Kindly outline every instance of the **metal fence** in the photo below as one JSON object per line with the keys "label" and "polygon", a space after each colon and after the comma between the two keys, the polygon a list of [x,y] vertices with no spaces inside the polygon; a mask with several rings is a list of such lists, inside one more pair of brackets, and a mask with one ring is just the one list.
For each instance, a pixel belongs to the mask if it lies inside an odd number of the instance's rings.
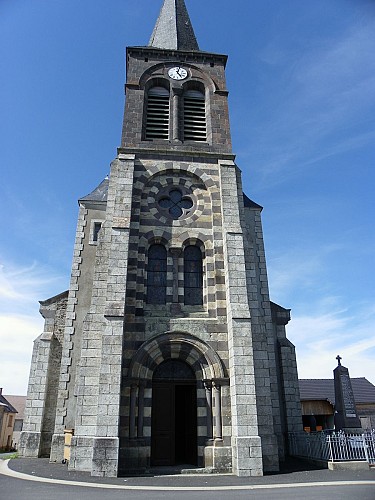
{"label": "metal fence", "polygon": [[375,430],[359,434],[347,434],[342,431],[330,433],[323,432],[313,433],[293,433],[289,434],[289,451],[290,455],[303,457],[311,459],[330,461],[366,461],[370,464],[375,464]]}

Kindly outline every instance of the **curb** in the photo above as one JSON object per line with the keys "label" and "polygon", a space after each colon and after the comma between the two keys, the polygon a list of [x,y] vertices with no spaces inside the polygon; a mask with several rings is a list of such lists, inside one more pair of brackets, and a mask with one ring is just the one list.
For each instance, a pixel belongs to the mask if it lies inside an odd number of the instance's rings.
{"label": "curb", "polygon": [[213,486],[195,486],[179,487],[157,486],[144,486],[122,485],[98,483],[94,483],[53,479],[29,475],[11,470],[8,466],[9,460],[0,460],[0,475],[11,477],[28,481],[53,484],[59,484],[67,486],[73,486],[117,490],[159,491],[221,491],[240,490],[244,491],[274,489],[301,488],[305,488],[319,486],[344,486],[375,485],[375,481],[340,481],[318,482],[286,484],[258,485],[249,485]]}

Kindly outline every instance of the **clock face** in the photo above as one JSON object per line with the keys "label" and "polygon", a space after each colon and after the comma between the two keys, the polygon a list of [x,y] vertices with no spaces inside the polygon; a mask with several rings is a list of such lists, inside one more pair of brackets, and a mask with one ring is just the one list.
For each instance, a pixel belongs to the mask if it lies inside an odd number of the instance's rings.
{"label": "clock face", "polygon": [[175,80],[181,80],[185,79],[188,75],[188,74],[187,70],[181,67],[174,67],[170,69],[169,69],[168,73],[169,77]]}

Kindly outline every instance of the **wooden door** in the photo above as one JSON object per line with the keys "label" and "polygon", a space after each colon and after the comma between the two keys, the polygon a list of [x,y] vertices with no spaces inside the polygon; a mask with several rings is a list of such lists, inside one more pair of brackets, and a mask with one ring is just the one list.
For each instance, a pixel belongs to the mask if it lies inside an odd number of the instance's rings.
{"label": "wooden door", "polygon": [[175,422],[174,401],[174,385],[169,383],[154,383],[152,397],[152,438],[151,451],[152,449],[151,459],[152,465],[158,466],[173,465],[175,460],[174,454],[175,446],[175,431],[174,426]]}
{"label": "wooden door", "polygon": [[197,465],[197,414],[196,389],[196,385],[175,385],[175,464],[186,464]]}
{"label": "wooden door", "polygon": [[197,461],[197,417],[196,384],[173,381],[153,382],[152,407],[152,427],[151,450],[151,464],[154,466],[163,466],[181,464],[189,464],[196,465]]}

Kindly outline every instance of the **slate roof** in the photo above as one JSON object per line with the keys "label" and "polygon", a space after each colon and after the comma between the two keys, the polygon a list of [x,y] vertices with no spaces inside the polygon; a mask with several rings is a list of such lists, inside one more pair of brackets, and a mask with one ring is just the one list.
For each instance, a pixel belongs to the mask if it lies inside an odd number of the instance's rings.
{"label": "slate roof", "polygon": [[184,0],[164,0],[164,2],[149,42],[149,46],[162,49],[175,50],[199,51],[199,47]]}
{"label": "slate roof", "polygon": [[256,208],[262,210],[263,208],[263,207],[259,205],[250,199],[247,195],[243,193],[244,205],[245,207]]}
{"label": "slate roof", "polygon": [[[334,379],[299,379],[300,395],[301,401],[312,400],[327,400],[334,405],[335,401],[334,383]],[[355,402],[365,404],[375,403],[375,386],[365,378],[361,377],[362,378],[351,378],[351,380]]]}
{"label": "slate roof", "polygon": [[107,201],[108,187],[109,183],[109,179],[107,176],[92,192],[85,196],[79,199],[80,203],[82,201],[106,202]]}
{"label": "slate roof", "polygon": [[3,406],[5,406],[5,411],[11,413],[18,413],[17,411],[7,399],[1,393],[0,395],[0,404]]}
{"label": "slate roof", "polygon": [[59,301],[60,300],[68,297],[69,291],[67,290],[65,291],[60,293],[56,295],[45,300],[40,301],[38,302],[42,305],[40,306],[47,306],[54,303]]}
{"label": "slate roof", "polygon": [[[91,193],[79,199],[79,201],[83,201],[106,202],[107,199],[109,180],[107,176]],[[256,208],[262,210],[263,207],[251,200],[247,195],[243,193],[244,207]]]}

